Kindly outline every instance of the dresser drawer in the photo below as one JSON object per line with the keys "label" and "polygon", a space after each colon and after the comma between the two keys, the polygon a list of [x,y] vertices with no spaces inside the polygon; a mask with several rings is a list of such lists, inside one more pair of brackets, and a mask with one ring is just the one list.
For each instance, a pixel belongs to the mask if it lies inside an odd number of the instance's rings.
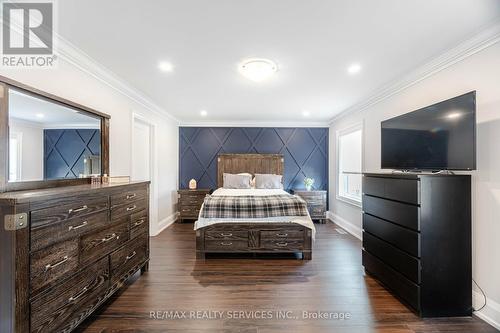
{"label": "dresser drawer", "polygon": [[414,205],[406,204],[374,197],[363,195],[363,211],[367,213],[417,231],[420,231],[419,218],[419,207]]}
{"label": "dresser drawer", "polygon": [[244,251],[248,250],[248,240],[205,240],[205,247],[206,251],[212,251],[214,252],[221,251],[225,252],[230,251]]}
{"label": "dresser drawer", "polygon": [[78,238],[59,243],[33,253],[30,257],[30,272],[31,290],[35,292],[48,285],[62,278],[67,277],[74,273],[78,269],[79,263],[79,257]]}
{"label": "dresser drawer", "polygon": [[147,188],[143,187],[137,188],[132,188],[120,193],[111,195],[110,198],[111,203],[111,207],[122,205],[126,205],[135,201],[139,200],[143,200],[147,199],[148,192]]}
{"label": "dresser drawer", "polygon": [[415,179],[403,179],[375,177],[369,176],[363,176],[363,193],[369,195],[415,204],[420,204],[419,191],[419,181]]}
{"label": "dresser drawer", "polygon": [[149,229],[149,223],[148,212],[145,210],[138,212],[131,215],[130,222],[130,239],[136,238],[138,236],[145,233],[148,233]]}
{"label": "dresser drawer", "polygon": [[326,209],[325,205],[308,205],[308,210],[312,218],[313,217],[319,217],[317,216],[324,217],[326,214]]}
{"label": "dresser drawer", "polygon": [[400,250],[388,243],[366,232],[363,232],[363,248],[368,252],[396,270],[415,283],[420,284],[420,260]]}
{"label": "dresser drawer", "polygon": [[104,297],[109,284],[109,273],[108,258],[105,258],[90,266],[70,280],[58,286],[49,292],[34,300],[30,303],[31,311],[31,332],[61,332],[74,325],[87,315]]}
{"label": "dresser drawer", "polygon": [[363,230],[381,239],[416,257],[420,257],[420,235],[416,232],[399,226],[390,222],[388,222],[367,214],[363,214]]}
{"label": "dresser drawer", "polygon": [[261,250],[284,251],[298,251],[303,249],[304,245],[304,239],[261,239],[260,246]]}
{"label": "dresser drawer", "polygon": [[296,230],[290,229],[292,230],[264,230],[260,232],[261,243],[263,241],[270,241],[293,240],[300,240],[304,239],[304,230]]}
{"label": "dresser drawer", "polygon": [[49,224],[36,228],[31,228],[31,251],[35,251],[50,245],[64,240],[82,235],[105,227],[109,224],[108,217],[108,211],[104,211],[86,216],[74,218],[63,222]]}
{"label": "dresser drawer", "polygon": [[204,201],[205,195],[201,196],[189,195],[181,195],[179,202],[182,205],[191,205],[200,206],[202,205]]}
{"label": "dresser drawer", "polygon": [[389,289],[415,309],[420,309],[420,287],[400,274],[384,263],[366,251],[362,251],[362,261],[366,271],[374,275],[383,285]]}
{"label": "dresser drawer", "polygon": [[66,205],[31,211],[31,227],[34,228],[53,223],[55,223],[101,211],[108,210],[108,196],[101,196],[90,201],[80,200],[76,200],[72,203]]}
{"label": "dresser drawer", "polygon": [[148,257],[148,247],[149,237],[146,234],[132,241],[130,241],[118,250],[112,253],[110,257],[112,283],[123,282],[125,281],[119,281],[131,270],[144,262]]}
{"label": "dresser drawer", "polygon": [[111,220],[115,220],[120,219],[120,218],[129,216],[132,214],[142,210],[146,210],[148,207],[148,201],[144,199],[140,200],[138,200],[124,204],[119,206],[115,206],[111,208]]}
{"label": "dresser drawer", "polygon": [[194,206],[180,205],[179,210],[180,213],[182,217],[189,217],[198,218],[201,207],[201,205],[199,206]]}
{"label": "dresser drawer", "polygon": [[82,264],[86,264],[96,260],[108,254],[125,242],[129,239],[128,235],[129,229],[129,220],[125,220],[115,223],[113,226],[95,233],[86,235],[81,238],[80,252],[80,261]]}
{"label": "dresser drawer", "polygon": [[237,240],[248,241],[248,231],[244,230],[233,230],[227,231],[219,230],[221,231],[212,230],[210,231],[206,231],[205,234],[205,240]]}

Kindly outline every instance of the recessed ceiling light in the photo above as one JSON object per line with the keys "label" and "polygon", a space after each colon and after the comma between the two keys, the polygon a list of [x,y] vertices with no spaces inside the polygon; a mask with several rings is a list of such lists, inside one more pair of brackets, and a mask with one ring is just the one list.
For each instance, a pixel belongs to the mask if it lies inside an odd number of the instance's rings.
{"label": "recessed ceiling light", "polygon": [[200,114],[202,117],[206,117],[208,113],[207,112],[206,110],[202,110],[201,109]]}
{"label": "recessed ceiling light", "polygon": [[347,70],[349,74],[356,74],[360,72],[362,68],[360,64],[356,63],[354,63],[350,65]]}
{"label": "recessed ceiling light", "polygon": [[44,114],[40,113],[36,114],[36,117],[40,119],[44,118],[45,117]]}
{"label": "recessed ceiling light", "polygon": [[248,79],[257,82],[261,82],[269,78],[277,72],[278,68],[276,63],[271,60],[267,59],[259,58],[255,58],[251,59],[244,60],[239,66],[240,73]]}
{"label": "recessed ceiling light", "polygon": [[310,112],[306,110],[305,109],[302,113],[303,116],[305,117],[309,117],[310,116]]}
{"label": "recessed ceiling light", "polygon": [[158,67],[161,71],[166,72],[172,72],[173,70],[173,65],[169,62],[165,61],[161,61],[160,63],[159,61]]}

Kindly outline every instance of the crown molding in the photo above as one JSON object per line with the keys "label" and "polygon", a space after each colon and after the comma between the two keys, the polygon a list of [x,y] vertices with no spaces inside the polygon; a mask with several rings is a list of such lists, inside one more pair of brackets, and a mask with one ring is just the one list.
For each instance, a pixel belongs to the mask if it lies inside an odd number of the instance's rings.
{"label": "crown molding", "polygon": [[486,28],[474,36],[463,41],[456,46],[415,69],[398,79],[380,87],[365,99],[349,107],[330,119],[329,124],[331,125],[345,116],[363,111],[404,90],[420,82],[477,53],[499,42],[500,40],[500,21],[498,20]]}
{"label": "crown molding", "polygon": [[143,93],[129,85],[127,82],[119,77],[114,73],[101,64],[96,61],[83,51],[59,35],[55,33],[55,38],[57,38],[57,44],[56,53],[59,58],[69,63],[88,74],[120,93],[142,106],[146,109],[162,117],[174,122],[178,125],[180,121],[169,113],[159,106]]}
{"label": "crown molding", "polygon": [[287,128],[285,127],[302,128],[300,127],[307,128],[315,127],[322,128],[329,127],[329,121],[319,122],[314,122],[284,121],[280,122],[274,121],[252,121],[248,121],[228,122],[207,121],[203,122],[181,122],[178,127],[276,127]]}

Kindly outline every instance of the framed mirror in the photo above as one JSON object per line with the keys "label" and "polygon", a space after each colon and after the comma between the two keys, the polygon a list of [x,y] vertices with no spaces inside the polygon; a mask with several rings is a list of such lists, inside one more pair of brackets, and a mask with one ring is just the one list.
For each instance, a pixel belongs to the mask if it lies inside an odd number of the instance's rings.
{"label": "framed mirror", "polygon": [[5,161],[1,166],[1,191],[5,191],[84,184],[90,182],[90,177],[109,174],[108,140],[109,116],[72,102],[37,90],[5,78],[1,78],[1,101],[0,140],[1,146],[0,153]]}

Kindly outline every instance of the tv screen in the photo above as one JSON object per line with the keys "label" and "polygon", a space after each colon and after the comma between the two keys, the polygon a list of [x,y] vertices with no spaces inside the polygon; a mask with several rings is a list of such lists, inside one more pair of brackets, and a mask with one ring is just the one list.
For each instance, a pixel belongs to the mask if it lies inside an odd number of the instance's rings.
{"label": "tv screen", "polygon": [[381,143],[382,169],[417,170],[474,170],[476,166],[476,92],[474,91],[382,122]]}

